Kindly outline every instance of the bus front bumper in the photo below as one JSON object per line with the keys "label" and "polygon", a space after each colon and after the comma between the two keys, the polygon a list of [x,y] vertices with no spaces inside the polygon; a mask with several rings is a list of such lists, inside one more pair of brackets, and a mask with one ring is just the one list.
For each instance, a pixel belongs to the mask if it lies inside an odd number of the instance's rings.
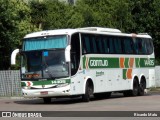
{"label": "bus front bumper", "polygon": [[41,98],[46,97],[55,97],[66,96],[70,96],[71,95],[70,92],[70,85],[66,85],[68,86],[57,88],[43,89],[26,89],[22,88],[22,91],[23,97],[28,98],[39,97],[43,97]]}

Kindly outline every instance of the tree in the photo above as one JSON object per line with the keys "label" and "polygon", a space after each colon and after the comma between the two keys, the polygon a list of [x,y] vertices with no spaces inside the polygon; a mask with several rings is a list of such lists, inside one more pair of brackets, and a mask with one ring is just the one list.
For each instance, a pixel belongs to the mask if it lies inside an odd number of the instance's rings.
{"label": "tree", "polygon": [[42,30],[46,19],[47,13],[46,15],[47,11],[47,6],[46,6],[44,1],[42,1],[36,0],[38,1],[33,0],[35,1],[30,1],[29,3],[31,10],[31,15],[30,13],[31,17],[31,21],[33,25],[33,29],[37,28],[41,30],[41,28]]}
{"label": "tree", "polygon": [[77,2],[76,6],[70,7],[71,9],[68,15],[70,16],[70,19],[68,21],[68,26],[72,28],[77,28],[84,27],[95,26],[93,25],[94,23],[94,13],[92,8],[82,0],[81,0],[77,1]]}
{"label": "tree", "polygon": [[12,51],[16,48],[20,46],[21,46],[21,40],[25,34],[31,32],[30,26],[31,26],[30,20],[31,22],[30,15],[30,9],[27,4],[19,0],[0,0],[0,19],[0,57],[1,60],[0,65],[0,69],[9,69],[10,65],[10,56]]}
{"label": "tree", "polygon": [[[79,0],[74,8],[73,12],[72,13],[71,19],[69,19],[70,26],[71,25],[75,27],[77,23],[77,25],[82,25],[79,27],[85,27],[85,26],[89,27],[90,26],[107,27],[118,28],[122,30],[123,32],[126,28],[127,31],[128,26],[132,27],[132,18],[130,10],[129,2],[126,0],[88,0]],[[75,19],[78,18],[80,19]],[[75,21],[77,22],[74,22]]]}
{"label": "tree", "polygon": [[[135,26],[136,27],[132,30],[134,31],[141,32],[145,32],[150,34],[153,38],[153,39],[155,50],[156,59],[158,59],[160,59],[160,51],[159,53],[160,39],[160,29],[159,31],[160,25],[159,21],[160,19],[160,1],[158,0],[131,0],[132,14]],[[159,64],[160,62],[160,60],[159,60]]]}
{"label": "tree", "polygon": [[67,4],[66,4],[62,2],[60,2],[56,0],[45,0],[44,3],[47,8],[46,11],[45,22],[43,28],[44,29],[54,29],[65,28],[69,27],[67,25],[67,22],[69,18],[68,19],[67,15],[70,9]]}

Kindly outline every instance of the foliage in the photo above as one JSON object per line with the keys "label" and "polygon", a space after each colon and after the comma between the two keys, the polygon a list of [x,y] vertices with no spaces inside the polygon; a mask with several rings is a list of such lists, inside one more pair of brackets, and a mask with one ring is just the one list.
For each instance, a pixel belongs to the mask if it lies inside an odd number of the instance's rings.
{"label": "foliage", "polygon": [[160,54],[159,50],[160,42],[160,21],[159,23],[160,17],[160,1],[158,0],[131,0],[132,11],[132,17],[134,21],[135,27],[133,30],[133,31],[140,32],[145,32],[150,34],[153,38],[153,39],[155,50],[156,59],[157,63],[160,63]]}
{"label": "foliage", "polygon": [[31,21],[33,25],[32,28],[33,30],[37,28],[40,30],[41,29],[42,29],[44,23],[46,18],[46,15],[47,7],[44,2],[32,1],[29,2],[29,3],[31,11],[31,15],[30,13],[31,17]]}
{"label": "foliage", "polygon": [[10,55],[12,51],[13,50],[21,45],[21,39],[23,38],[24,34],[31,32],[30,29],[30,9],[25,3],[20,1],[21,0],[0,0],[0,37],[0,58],[1,60],[0,65],[0,69],[8,69],[10,65]]}

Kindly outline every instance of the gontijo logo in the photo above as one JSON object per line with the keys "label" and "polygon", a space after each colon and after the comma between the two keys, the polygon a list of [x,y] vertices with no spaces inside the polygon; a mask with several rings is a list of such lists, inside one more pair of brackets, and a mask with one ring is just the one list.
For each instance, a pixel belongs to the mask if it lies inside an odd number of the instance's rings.
{"label": "gontijo logo", "polygon": [[96,68],[94,69],[99,68],[118,68],[119,66],[119,58],[114,58],[100,57],[84,57],[83,60],[83,68],[85,69],[89,69],[89,68],[91,69],[94,68],[92,69]]}
{"label": "gontijo logo", "polygon": [[108,66],[108,60],[90,60],[90,66]]}

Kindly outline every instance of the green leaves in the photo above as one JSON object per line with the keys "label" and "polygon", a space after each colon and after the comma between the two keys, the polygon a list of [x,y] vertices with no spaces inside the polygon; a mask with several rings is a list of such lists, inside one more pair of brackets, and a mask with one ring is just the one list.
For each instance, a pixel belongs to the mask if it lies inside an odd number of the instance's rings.
{"label": "green leaves", "polygon": [[29,6],[25,3],[19,0],[0,0],[0,38],[0,58],[1,60],[0,65],[0,69],[8,69],[10,65],[10,56],[12,51],[16,48],[20,46],[21,46],[21,40],[25,34],[31,32],[30,25],[31,27],[30,11],[31,13]]}

